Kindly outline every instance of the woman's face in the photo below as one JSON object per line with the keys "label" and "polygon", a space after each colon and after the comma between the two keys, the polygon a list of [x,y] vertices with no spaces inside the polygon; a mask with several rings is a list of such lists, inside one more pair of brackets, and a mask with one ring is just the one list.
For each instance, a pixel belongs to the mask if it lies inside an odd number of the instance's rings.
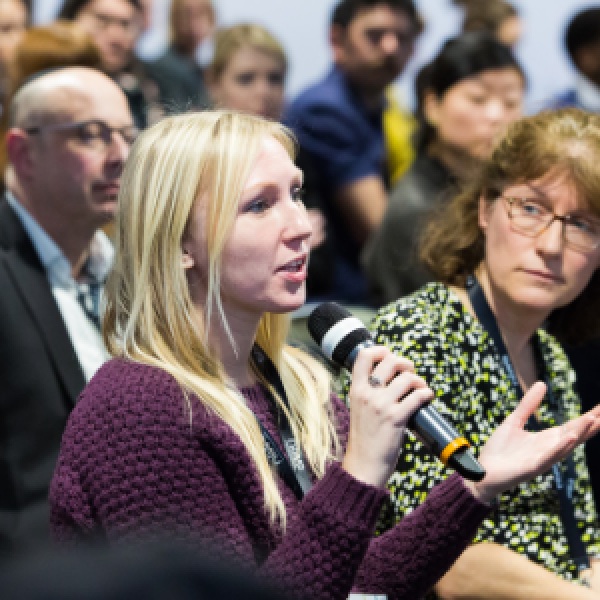
{"label": "woman's face", "polygon": [[554,309],[567,305],[581,293],[600,264],[600,249],[581,251],[565,243],[563,235],[563,222],[556,220],[544,231],[536,237],[529,237],[515,230],[508,213],[509,206],[504,198],[515,198],[531,200],[558,216],[575,215],[600,223],[600,219],[585,208],[574,186],[565,174],[550,173],[538,180],[508,187],[502,197],[491,203],[480,199],[479,224],[485,235],[485,258],[480,268],[484,270],[493,288],[500,293],[499,297],[513,307],[536,315],[538,319],[544,320]]}
{"label": "woman's face", "polygon": [[252,47],[246,46],[239,49],[233,54],[220,77],[210,84],[213,99],[217,106],[221,108],[236,110],[274,120],[280,120],[283,108],[285,69],[282,63],[275,55]]}
{"label": "woman's face", "polygon": [[0,63],[4,68],[12,62],[16,48],[25,30],[27,19],[27,11],[24,4],[21,0],[0,0]]}
{"label": "woman's face", "polygon": [[[301,197],[302,173],[293,163],[284,147],[275,138],[267,137],[262,143],[258,157],[244,188],[231,234],[223,250],[221,274],[221,295],[226,313],[260,318],[265,312],[282,313],[297,309],[304,304],[309,242],[312,231]],[[184,267],[198,269],[201,281],[206,279],[207,265],[204,237],[204,219],[201,203],[198,204],[188,241],[184,242]]]}
{"label": "woman's face", "polygon": [[432,92],[427,94],[425,102],[425,114],[429,123],[435,127],[438,139],[445,143],[462,151],[475,158],[486,158],[491,152],[494,142],[505,127],[510,123],[521,116],[524,91],[523,81],[518,71],[512,68],[486,70],[475,76],[460,81],[448,89],[440,99]]}

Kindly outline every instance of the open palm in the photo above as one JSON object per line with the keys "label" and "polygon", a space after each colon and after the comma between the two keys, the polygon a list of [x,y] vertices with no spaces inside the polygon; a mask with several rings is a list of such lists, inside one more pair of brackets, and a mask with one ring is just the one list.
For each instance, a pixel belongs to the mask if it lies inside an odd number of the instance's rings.
{"label": "open palm", "polygon": [[486,471],[486,477],[476,486],[484,497],[491,498],[499,493],[548,470],[552,465],[568,456],[577,445],[584,442],[600,430],[600,406],[585,414],[564,424],[535,433],[524,431],[524,425],[536,409],[545,395],[546,385],[538,381],[526,394],[515,411],[507,417],[488,440],[482,449],[479,458]]}

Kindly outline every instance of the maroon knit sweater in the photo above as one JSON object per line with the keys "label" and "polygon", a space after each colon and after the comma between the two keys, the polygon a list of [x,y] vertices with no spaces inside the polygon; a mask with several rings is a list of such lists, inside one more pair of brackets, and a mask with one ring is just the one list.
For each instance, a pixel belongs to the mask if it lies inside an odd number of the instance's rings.
{"label": "maroon knit sweater", "polygon": [[[388,599],[421,597],[444,573],[474,537],[477,527],[490,508],[474,498],[457,475],[436,486],[422,505],[383,536],[372,539],[378,515],[387,492],[357,481],[337,464],[333,464],[300,503],[283,482],[279,486],[287,511],[287,530],[285,535],[271,524],[265,511],[262,487],[255,468],[239,438],[224,423],[195,400],[192,427],[183,412],[184,400],[180,387],[172,377],[160,369],[114,359],[101,368],[83,392],[64,433],[59,460],[50,489],[51,525],[55,539],[66,542],[101,533],[110,541],[125,540],[153,533],[158,529],[187,537],[190,542],[218,548],[228,561],[233,560],[277,582],[290,592],[308,597],[344,600],[351,590],[388,595]],[[280,438],[265,390],[259,385],[242,390],[249,406],[281,445]],[[349,422],[348,412],[340,399],[332,399],[340,439],[345,448]]]}

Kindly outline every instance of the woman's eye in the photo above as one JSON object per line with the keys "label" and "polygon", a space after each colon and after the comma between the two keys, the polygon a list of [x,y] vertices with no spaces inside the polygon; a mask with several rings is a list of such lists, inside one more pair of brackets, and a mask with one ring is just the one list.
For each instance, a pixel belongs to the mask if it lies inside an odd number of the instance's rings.
{"label": "woman's eye", "polygon": [[545,213],[542,207],[535,203],[531,202],[524,201],[521,206],[523,211],[526,215],[535,216],[540,215]]}
{"label": "woman's eye", "polygon": [[574,228],[578,231],[586,233],[596,233],[598,228],[598,227],[588,220],[581,217],[573,216],[568,219],[568,225]]}
{"label": "woman's eye", "polygon": [[291,190],[291,195],[294,200],[298,202],[303,202],[305,194],[305,192],[304,188],[300,187],[296,187]]}
{"label": "woman's eye", "polygon": [[265,212],[269,208],[270,204],[268,200],[264,198],[257,198],[249,204],[248,209],[247,207],[247,212],[260,213]]}
{"label": "woman's eye", "polygon": [[236,79],[237,83],[243,86],[250,85],[254,81],[255,75],[255,74],[251,72],[246,72],[248,73],[242,73],[238,75],[237,75]]}
{"label": "woman's eye", "polygon": [[284,82],[284,76],[282,72],[270,72],[267,77],[268,79],[269,85],[274,86],[283,86]]}
{"label": "woman's eye", "polygon": [[471,95],[470,97],[470,101],[474,104],[479,105],[483,105],[487,101],[487,97],[488,96],[476,94],[478,95]]}

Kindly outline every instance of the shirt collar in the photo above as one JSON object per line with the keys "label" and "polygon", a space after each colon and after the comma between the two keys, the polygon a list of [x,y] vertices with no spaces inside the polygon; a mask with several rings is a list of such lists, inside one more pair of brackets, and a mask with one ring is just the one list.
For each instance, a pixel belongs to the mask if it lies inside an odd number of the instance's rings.
{"label": "shirt collar", "polygon": [[576,73],[575,82],[576,95],[579,103],[584,109],[594,112],[600,112],[600,89],[584,76],[580,73]]}
{"label": "shirt collar", "polygon": [[[19,219],[29,238],[48,277],[55,276],[62,280],[71,279],[71,266],[61,249],[33,217],[14,196],[11,192],[7,191],[6,196],[7,200]],[[90,244],[90,251],[86,266],[87,275],[99,282],[104,282],[112,266],[114,257],[114,249],[108,238],[102,230],[96,230]]]}

